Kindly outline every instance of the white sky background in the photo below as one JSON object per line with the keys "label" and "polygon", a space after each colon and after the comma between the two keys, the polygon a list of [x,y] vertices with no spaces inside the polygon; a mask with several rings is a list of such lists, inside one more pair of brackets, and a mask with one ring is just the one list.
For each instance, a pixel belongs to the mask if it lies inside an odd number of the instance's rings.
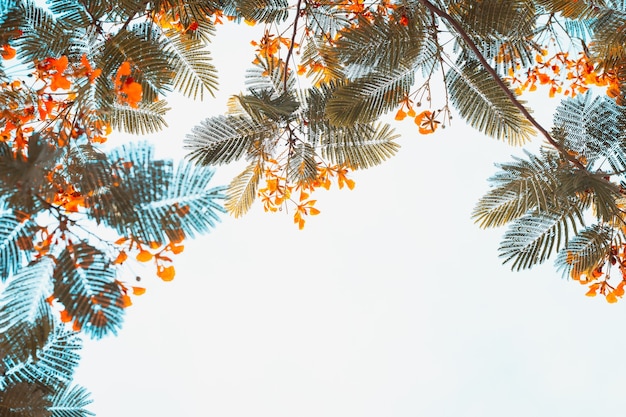
{"label": "white sky background", "polygon": [[[174,260],[178,276],[170,283],[161,282],[156,276],[145,276],[146,294],[135,298],[120,336],[86,343],[76,381],[92,391],[92,409],[98,417],[382,417],[624,416],[625,335],[622,331],[626,300],[614,305],[584,296],[585,288],[560,276],[550,263],[530,271],[514,273],[497,258],[497,247],[504,230],[480,230],[469,217],[476,201],[487,189],[486,179],[495,172],[494,162],[510,161],[510,154],[522,152],[471,130],[458,117],[450,128],[423,137],[411,121],[392,122],[402,136],[400,153],[382,166],[353,174],[357,187],[352,191],[316,191],[320,216],[309,217],[304,231],[299,231],[290,214],[266,214],[258,202],[244,219],[225,218],[210,235],[186,243],[186,250]],[[243,74],[253,56],[250,44],[255,29],[229,24],[219,27],[213,56],[220,73],[220,97],[199,102],[170,100],[169,129],[153,138],[164,155],[182,155],[182,138],[200,119],[225,112],[225,98],[242,90]],[[220,167],[214,185],[227,184],[239,170]],[[538,91],[536,101],[553,106],[557,101]],[[534,111],[549,126],[551,109],[538,109]]]}

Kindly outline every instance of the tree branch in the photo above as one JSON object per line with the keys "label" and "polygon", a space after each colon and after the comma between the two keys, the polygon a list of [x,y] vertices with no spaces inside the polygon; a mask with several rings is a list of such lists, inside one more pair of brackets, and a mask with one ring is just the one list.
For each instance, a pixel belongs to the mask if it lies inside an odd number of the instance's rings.
{"label": "tree branch", "polygon": [[484,68],[490,75],[505,94],[514,105],[541,134],[545,137],[547,141],[569,161],[579,169],[586,170],[586,167],[576,158],[568,153],[530,113],[517,98],[487,61],[469,35],[455,19],[450,14],[434,5],[428,0],[417,0],[430,11],[448,22],[462,38]]}
{"label": "tree branch", "polygon": [[297,25],[301,12],[301,8],[302,0],[298,0],[296,7],[296,15],[293,24],[293,30],[291,40],[285,61],[285,70],[283,78],[284,90],[286,93],[287,89],[288,74],[289,66],[289,61],[293,53],[294,45],[298,27]]}

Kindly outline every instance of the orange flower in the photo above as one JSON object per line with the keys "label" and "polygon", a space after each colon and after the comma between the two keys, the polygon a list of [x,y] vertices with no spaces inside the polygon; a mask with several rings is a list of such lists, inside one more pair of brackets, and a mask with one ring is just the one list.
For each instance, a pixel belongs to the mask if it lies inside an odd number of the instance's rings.
{"label": "orange flower", "polygon": [[337,170],[338,182],[339,189],[342,189],[345,184],[350,190],[354,189],[355,185],[355,181],[351,179],[347,178],[348,169],[344,167]]}
{"label": "orange flower", "polygon": [[175,275],[175,270],[173,266],[163,267],[165,266],[158,266],[157,269],[157,276],[158,276],[164,281],[172,281]]}
{"label": "orange flower", "polygon": [[49,65],[57,71],[51,74],[51,78],[52,78],[50,86],[51,90],[55,91],[58,89],[69,89],[71,85],[70,81],[63,75],[66,70],[68,65],[68,60],[67,56],[62,56],[58,59],[50,58],[47,59]]}
{"label": "orange flower", "polygon": [[121,305],[124,309],[125,308],[132,306],[132,302],[131,298],[127,295],[126,296],[125,294],[121,296]]}
{"label": "orange flower", "polygon": [[116,74],[115,80],[115,84],[118,95],[118,101],[123,104],[127,104],[136,109],[142,98],[142,88],[140,84],[134,81],[134,80],[131,76],[131,66],[129,62],[125,61],[120,66]]}
{"label": "orange flower", "polygon": [[419,133],[424,134],[429,134],[434,133],[440,123],[439,121],[435,120],[436,114],[428,110],[425,110],[416,116],[414,120],[415,124],[417,124],[419,128]]}
{"label": "orange flower", "polygon": [[135,286],[131,287],[133,292],[133,295],[135,295],[139,296],[144,294],[146,290],[145,288],[141,287],[133,287]]}
{"label": "orange flower", "polygon": [[61,322],[66,323],[72,321],[72,317],[68,312],[67,310],[63,310],[60,312],[60,316]]}
{"label": "orange flower", "polygon": [[116,258],[112,263],[115,264],[122,264],[128,257],[128,256],[125,251],[121,251]]}
{"label": "orange flower", "polygon": [[406,118],[407,114],[401,107],[397,112],[395,116],[395,120],[400,121]]}
{"label": "orange flower", "polygon": [[150,261],[153,257],[153,254],[150,252],[146,250],[142,250],[136,255],[136,259],[140,262],[146,262]]}
{"label": "orange flower", "polygon": [[84,53],[81,57],[81,64],[83,65],[85,73],[89,79],[90,83],[93,83],[96,77],[97,78],[101,73],[101,69],[93,69],[87,58],[87,57]]}
{"label": "orange flower", "polygon": [[0,51],[0,55],[1,55],[3,59],[8,60],[13,59],[16,55],[16,50],[6,43],[5,45],[2,45],[2,49]]}

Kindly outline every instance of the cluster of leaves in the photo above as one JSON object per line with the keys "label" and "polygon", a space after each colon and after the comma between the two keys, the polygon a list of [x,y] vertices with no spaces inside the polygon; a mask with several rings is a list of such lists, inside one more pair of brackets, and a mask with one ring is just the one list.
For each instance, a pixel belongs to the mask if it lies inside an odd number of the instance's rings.
{"label": "cluster of leaves", "polygon": [[53,1],[47,9],[30,2],[4,1],[0,3],[0,42],[2,54],[0,73],[0,301],[0,414],[15,416],[87,416],[88,392],[71,382],[83,336],[98,338],[119,332],[126,308],[132,305],[132,297],[145,293],[131,261],[154,262],[155,274],[166,282],[175,276],[172,256],[184,250],[183,240],[209,232],[222,214],[223,187],[211,187],[212,169],[187,163],[155,158],[153,147],[143,142],[105,151],[102,145],[114,129],[137,133],[152,132],[164,127],[165,102],[157,97],[176,87],[188,95],[202,94],[215,88],[215,75],[201,37],[153,30],[153,16],[149,14],[130,25],[144,10],[128,4],[113,10],[105,4]]}
{"label": "cluster of leaves", "polygon": [[[624,120],[624,99],[626,92],[626,24],[626,3],[619,1],[585,1],[515,0],[504,5],[496,0],[407,1],[399,2],[356,0],[326,3],[299,1],[295,6],[281,2],[264,4],[242,16],[249,22],[264,23],[263,38],[252,43],[256,48],[255,67],[247,73],[248,93],[234,97],[229,116],[207,119],[186,138],[191,157],[200,164],[217,165],[244,158],[251,162],[229,187],[227,208],[236,215],[244,214],[257,194],[263,199],[265,210],[274,211],[300,189],[293,220],[302,227],[302,215],[318,213],[309,201],[309,191],[320,184],[318,174],[331,165],[352,169],[373,167],[395,153],[396,146],[388,135],[363,136],[365,125],[370,133],[380,117],[397,108],[395,120],[413,119],[420,134],[431,134],[450,122],[452,110],[480,132],[515,145],[523,144],[540,132],[547,144],[540,154],[499,166],[503,170],[492,179],[493,189],[480,200],[473,216],[482,227],[509,226],[500,248],[501,256],[517,270],[540,264],[556,253],[557,266],[568,275],[590,286],[589,294],[601,293],[612,303],[624,294],[620,282],[609,283],[613,267],[621,265],[619,249],[623,244]],[[538,85],[548,85],[550,98],[561,92],[566,96],[556,113],[552,132],[540,125],[517,96],[524,91],[534,91]],[[296,90],[293,77],[307,76],[311,88]],[[436,82],[446,92],[436,99],[431,93]],[[257,184],[264,175],[268,185],[259,191]],[[425,102],[428,109],[415,111]],[[380,132],[392,132],[385,124]]]}
{"label": "cluster of leaves", "polygon": [[[547,143],[542,152],[504,164],[492,179],[493,189],[478,202],[473,218],[483,227],[508,226],[499,253],[515,269],[530,268],[556,254],[557,266],[574,279],[589,286],[587,295],[601,294],[611,303],[624,296],[626,129],[626,3],[619,0],[479,0],[326,0],[260,0],[114,1],[50,0],[46,8],[28,0],[0,0],[0,275],[4,286],[0,300],[1,408],[17,415],[63,415],[59,407],[85,416],[86,391],[70,385],[81,333],[96,338],[119,331],[124,311],[144,289],[119,278],[131,260],[153,263],[157,276],[166,281],[175,277],[172,255],[182,252],[184,239],[206,232],[217,222],[221,198],[225,198],[225,209],[236,217],[246,213],[258,197],[267,212],[291,208],[297,227],[304,228],[306,216],[320,213],[311,194],[336,180],[339,188],[354,188],[351,171],[373,167],[392,157],[399,149],[392,126],[379,120],[393,110],[398,121],[410,117],[421,134],[432,134],[449,123],[453,111],[483,134],[518,145],[541,133]],[[231,97],[227,114],[205,118],[184,140],[191,161],[179,164],[157,158],[148,144],[124,146],[104,153],[101,146],[113,130],[146,135],[165,127],[166,94],[176,89],[194,100],[212,94],[217,85],[216,70],[211,62],[210,43],[216,25],[228,20],[259,26],[263,34],[251,43],[254,50],[244,92]],[[549,96],[565,92],[551,131],[540,125],[517,96],[542,84],[550,87]],[[213,167],[244,160],[246,166],[226,189],[209,187]]]}

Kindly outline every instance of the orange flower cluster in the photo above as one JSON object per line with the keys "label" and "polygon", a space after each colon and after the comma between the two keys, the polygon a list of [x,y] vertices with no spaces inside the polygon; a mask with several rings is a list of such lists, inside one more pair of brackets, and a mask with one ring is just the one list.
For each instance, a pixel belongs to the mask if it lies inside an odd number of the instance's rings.
{"label": "orange flower cluster", "polygon": [[[287,49],[291,48],[291,40],[287,38],[270,33],[267,29],[259,42],[253,40],[249,43],[256,48],[257,55],[253,61],[256,64],[260,63],[260,58],[275,64],[283,64],[282,60],[279,60],[276,56],[283,45]],[[299,45],[294,43],[293,48],[298,48]]]}
{"label": "orange flower cluster", "polygon": [[65,188],[62,188],[58,190],[54,197],[53,204],[59,208],[63,208],[67,212],[79,212],[79,206],[85,207],[84,196],[79,192],[75,190],[72,184],[67,184]]}
{"label": "orange flower cluster", "polygon": [[16,55],[16,50],[9,45],[10,44],[4,44],[6,45],[2,45],[2,49],[0,51],[0,55],[3,59],[8,60],[13,59]]}
{"label": "orange flower cluster", "polygon": [[128,260],[128,252],[135,252],[135,259],[140,262],[147,262],[154,261],[156,270],[156,275],[164,281],[170,281],[174,279],[175,273],[175,268],[171,265],[173,262],[171,256],[181,253],[184,249],[182,242],[183,239],[177,240],[171,240],[167,245],[161,245],[156,242],[143,242],[134,237],[128,238],[122,237],[114,243],[123,247],[112,264],[116,265],[120,265]]}
{"label": "orange flower cluster", "polygon": [[118,97],[118,103],[128,105],[133,108],[138,108],[138,105],[142,98],[142,88],[140,84],[134,81],[134,79],[131,75],[131,65],[128,61],[124,61],[120,66],[116,74],[115,81],[115,87]]}
{"label": "orange flower cluster", "polygon": [[[619,246],[612,246],[611,251],[607,259],[597,266],[587,271],[580,271],[572,270],[570,275],[573,280],[577,281],[582,285],[588,285],[588,290],[585,295],[590,297],[594,297],[599,294],[604,296],[607,302],[611,303],[615,303],[624,296],[626,288],[626,244]],[[566,262],[570,264],[574,263],[576,257],[571,253],[567,254]],[[616,268],[619,272],[619,279],[611,277],[611,273]]]}
{"label": "orange flower cluster", "polygon": [[401,102],[401,106],[396,113],[395,120],[400,121],[404,120],[407,116],[413,119],[418,128],[419,133],[424,134],[429,134],[434,133],[441,123],[441,122],[436,119],[440,112],[441,111],[435,111],[425,110],[418,114],[414,111],[412,101],[407,97]]}
{"label": "orange flower cluster", "polygon": [[[317,177],[308,183],[296,184],[289,182],[285,176],[280,174],[285,170],[276,160],[268,159],[264,172],[264,178],[267,185],[263,188],[259,189],[257,193],[263,203],[265,212],[276,212],[282,209],[282,206],[289,202],[293,204],[295,208],[294,217],[294,223],[296,223],[301,231],[306,223],[305,216],[310,215],[316,215],[320,213],[318,209],[314,207],[317,201],[310,199],[310,195],[318,188],[330,189],[332,184],[332,179],[337,177],[337,184],[340,190],[345,186],[351,190],[354,188],[355,184],[354,180],[348,178],[349,168],[344,165],[325,166],[319,165]],[[293,193],[299,193],[297,201],[291,198]]]}
{"label": "orange flower cluster", "polygon": [[[570,58],[568,52],[558,52],[547,59],[548,51],[544,50],[535,56],[536,65],[519,74],[511,67],[505,79],[511,82],[516,94],[520,95],[526,90],[534,92],[537,88],[537,84],[549,86],[549,96],[553,97],[558,93],[573,97],[579,93],[585,93],[590,86],[601,87],[606,87],[606,94],[610,97],[620,101],[620,81],[614,72],[598,72],[588,56],[582,53],[575,59]],[[515,66],[519,70],[520,66]]]}
{"label": "orange flower cluster", "polygon": [[[117,307],[127,308],[133,305],[132,300],[129,294],[139,296],[145,293],[145,288],[136,286],[128,286],[117,280],[115,282],[120,292],[120,297],[110,301],[109,296],[114,292],[101,293],[97,296],[91,296],[89,303],[94,306],[101,305],[105,307],[113,302]],[[71,324],[72,330],[77,332],[81,330],[82,326],[78,319],[72,316],[65,306],[62,305],[54,294],[46,298],[46,302],[59,314],[61,322]],[[96,310],[92,315],[89,322],[93,327],[105,327],[107,320],[103,310]]]}
{"label": "orange flower cluster", "polygon": [[[35,63],[35,74],[41,86],[37,86],[32,95],[21,95],[15,97],[29,97],[29,99],[10,103],[0,112],[0,122],[5,122],[0,131],[0,140],[12,143],[15,152],[24,152],[28,138],[35,130],[36,126],[41,125],[43,130],[57,138],[57,146],[64,146],[72,139],[84,136],[91,142],[103,143],[106,139],[105,135],[111,134],[111,127],[92,111],[83,118],[75,118],[67,117],[72,103],[73,92],[71,90],[73,83],[81,78],[86,78],[91,83],[100,75],[101,71],[92,67],[87,58],[84,54],[81,59],[80,65],[69,65],[68,59],[65,55],[58,58],[48,58]],[[19,80],[0,84],[0,90],[10,90],[14,92],[30,89]],[[63,89],[65,93],[56,92]],[[34,101],[31,97],[37,97]]]}

